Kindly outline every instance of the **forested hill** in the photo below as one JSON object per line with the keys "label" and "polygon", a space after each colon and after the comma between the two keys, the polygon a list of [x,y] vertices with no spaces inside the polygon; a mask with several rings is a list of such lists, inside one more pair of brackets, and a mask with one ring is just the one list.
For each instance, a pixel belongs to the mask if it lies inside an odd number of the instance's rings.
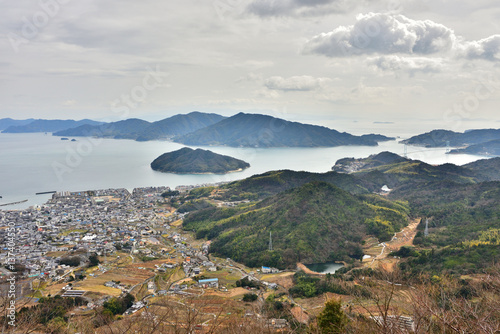
{"label": "forested hill", "polygon": [[[220,256],[229,257],[250,266],[272,265],[280,268],[293,267],[298,260],[309,263],[339,260],[349,261],[362,258],[361,241],[368,234],[373,234],[384,240],[389,240],[395,231],[407,224],[407,210],[405,204],[392,202],[372,195],[354,196],[329,183],[321,182],[311,182],[268,198],[258,203],[233,209],[221,208],[208,208],[189,214],[183,225],[186,230],[195,230],[198,238],[207,238],[213,240],[211,251]],[[269,235],[271,231],[273,240],[273,251],[268,251]]]}
{"label": "forested hill", "polygon": [[330,147],[346,145],[361,145],[376,146],[379,141],[394,139],[388,137],[377,135],[364,137],[356,136],[347,133],[343,133],[321,126],[311,125],[288,121],[265,115],[240,113],[210,126],[188,134],[183,136],[176,137],[175,141],[188,145],[212,145],[238,147]]}
{"label": "forested hill", "polygon": [[[434,166],[415,160],[404,159],[395,155],[384,153],[364,159],[355,159],[350,162],[363,166],[353,173],[315,173],[286,171],[272,171],[222,186],[215,196],[206,200],[240,201],[245,199],[251,201],[232,208],[219,208],[196,205],[188,201],[192,211],[185,219],[184,226],[187,230],[195,230],[198,237],[212,240],[212,250],[218,255],[232,258],[251,266],[265,265],[283,267],[292,266],[294,261],[317,262],[341,259],[348,262],[359,256],[363,238],[373,235],[381,241],[387,240],[407,222],[407,218],[423,218],[415,240],[418,251],[411,253],[409,270],[416,273],[424,268],[430,272],[454,271],[462,273],[473,272],[489,266],[492,261],[500,261],[500,251],[495,237],[500,231],[500,182],[490,182],[500,179],[500,158],[482,160],[463,166],[448,164]],[[380,193],[382,185],[389,185],[392,190],[382,196],[374,193]],[[269,231],[273,236],[273,251],[268,251]],[[187,197],[200,199],[201,190],[196,190]],[[429,222],[429,235],[424,237],[423,232],[427,218]],[[433,252],[441,256],[432,256]],[[213,194],[212,189],[206,194]]]}
{"label": "forested hill", "polygon": [[183,174],[202,174],[207,173],[222,174],[230,172],[237,171],[250,167],[250,165],[244,161],[227,156],[218,154],[207,150],[198,149],[194,150],[189,148],[182,148],[182,149],[164,154],[155,159],[151,164],[151,168],[156,171]]}

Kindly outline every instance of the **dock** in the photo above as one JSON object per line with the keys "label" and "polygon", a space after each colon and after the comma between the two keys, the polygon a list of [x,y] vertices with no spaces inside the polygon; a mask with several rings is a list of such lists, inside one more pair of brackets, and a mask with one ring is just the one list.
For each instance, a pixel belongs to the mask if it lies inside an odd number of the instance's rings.
{"label": "dock", "polygon": [[28,201],[27,199],[25,200],[19,201],[10,203],[2,204],[0,204],[0,207],[11,205],[19,204],[27,202]]}
{"label": "dock", "polygon": [[52,194],[56,193],[56,191],[55,191],[49,191],[45,192],[39,192],[34,195]]}

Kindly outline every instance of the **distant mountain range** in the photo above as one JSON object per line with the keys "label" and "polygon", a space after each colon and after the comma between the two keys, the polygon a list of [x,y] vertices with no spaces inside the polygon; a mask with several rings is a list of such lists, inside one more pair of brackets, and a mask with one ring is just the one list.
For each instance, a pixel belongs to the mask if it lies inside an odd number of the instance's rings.
{"label": "distant mountain range", "polygon": [[31,119],[18,121],[9,119],[1,119],[2,123],[7,124],[11,124],[3,130],[3,133],[25,133],[48,132],[54,132],[69,128],[76,127],[84,125],[98,125],[103,123],[101,122],[97,122],[92,120],[86,119],[78,121],[72,120],[46,120],[42,119],[32,120]]}
{"label": "distant mountain range", "polygon": [[212,125],[188,134],[174,138],[174,141],[188,145],[247,147],[330,147],[346,145],[354,145],[377,146],[379,141],[395,139],[379,135],[355,136],[347,133],[343,133],[321,126],[311,125],[288,121],[265,115],[240,113]]}
{"label": "distant mountain range", "polygon": [[0,131],[2,131],[6,129],[11,126],[20,126],[28,124],[34,121],[34,119],[16,120],[15,120],[11,118],[2,118],[4,119],[0,119]]}
{"label": "distant mountain range", "polygon": [[207,173],[220,174],[242,170],[251,166],[244,161],[227,156],[214,153],[208,150],[197,149],[195,150],[188,148],[183,148],[176,151],[166,153],[155,159],[151,164],[151,168],[156,171],[183,174],[203,174]]}
{"label": "distant mountain range", "polygon": [[[53,135],[67,137],[87,136],[120,139],[130,139],[141,141],[167,139],[187,145],[200,146],[262,147],[331,147],[347,145],[377,146],[378,142],[396,139],[378,134],[370,134],[357,136],[320,126],[288,121],[265,115],[240,113],[228,118],[220,115],[197,112],[173,116],[153,123],[138,119],[130,119],[109,123],[102,123],[86,120],[78,121],[36,120],[24,125],[10,126],[5,132],[53,132]],[[12,124],[13,120],[5,119],[4,124]]]}
{"label": "distant mountain range", "polygon": [[98,125],[84,125],[77,127],[63,130],[53,133],[54,136],[75,137],[85,137],[87,136],[104,138],[123,139],[136,139],[139,134],[152,124],[148,122],[136,118]]}
{"label": "distant mountain range", "polygon": [[54,133],[55,136],[87,136],[104,137],[118,139],[133,139],[139,141],[143,141],[163,139],[170,139],[175,136],[189,133],[216,123],[226,117],[220,115],[197,112],[193,112],[185,115],[176,115],[153,123],[138,119],[129,119],[121,121],[103,124],[98,126],[83,126],[65,130]]}

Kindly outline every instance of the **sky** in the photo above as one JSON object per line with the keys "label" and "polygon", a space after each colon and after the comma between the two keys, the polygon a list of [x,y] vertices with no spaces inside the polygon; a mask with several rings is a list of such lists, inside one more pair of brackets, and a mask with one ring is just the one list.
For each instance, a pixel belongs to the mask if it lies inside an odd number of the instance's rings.
{"label": "sky", "polygon": [[91,119],[110,121],[135,117],[152,121],[191,111],[213,112],[228,116],[241,112],[263,113],[291,120],[322,124],[335,128],[336,121],[379,123],[404,122],[408,124],[431,123],[440,128],[459,130],[475,127],[500,127],[500,3],[495,0],[359,0],[189,0],[177,1],[85,0],[0,0],[0,118]]}

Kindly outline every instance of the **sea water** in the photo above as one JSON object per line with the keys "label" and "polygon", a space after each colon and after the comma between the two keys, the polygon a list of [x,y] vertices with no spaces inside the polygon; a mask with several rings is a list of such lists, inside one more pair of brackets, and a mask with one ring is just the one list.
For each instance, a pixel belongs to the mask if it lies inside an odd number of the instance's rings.
{"label": "sea water", "polygon": [[[384,151],[389,151],[403,156],[405,146],[399,143],[400,139],[380,143],[377,147],[363,146],[345,146],[329,148],[244,148],[222,147],[200,147],[217,153],[231,156],[249,162],[251,167],[243,171],[221,175],[181,175],[157,172],[150,169],[150,163],[161,154],[182,148],[184,145],[167,141],[138,142],[131,140],[123,140],[76,137],[76,141],[66,140],[45,133],[21,134],[8,134],[0,133],[0,197],[0,204],[10,203],[28,199],[25,203],[0,207],[1,210],[22,209],[35,204],[43,204],[52,195],[34,195],[38,192],[57,191],[79,191],[112,188],[126,188],[130,190],[137,187],[158,186],[168,186],[173,188],[179,185],[192,185],[233,181],[269,171],[286,169],[298,171],[321,172],[328,172],[338,159],[346,157],[362,158]],[[408,147],[408,157],[432,164],[452,163],[460,165],[474,161],[483,157],[468,155],[447,155],[444,148],[434,148]]]}

